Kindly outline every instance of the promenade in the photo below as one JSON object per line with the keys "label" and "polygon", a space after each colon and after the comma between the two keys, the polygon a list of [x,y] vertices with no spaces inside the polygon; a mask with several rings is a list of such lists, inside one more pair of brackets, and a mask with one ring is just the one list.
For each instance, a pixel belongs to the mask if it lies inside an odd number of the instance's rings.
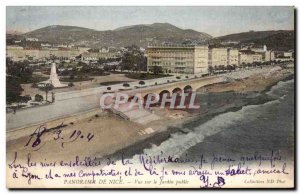
{"label": "promenade", "polygon": [[[99,99],[102,93],[106,91],[108,86],[101,86],[103,87],[92,88],[79,91],[73,91],[69,92],[57,93],[55,103],[47,105],[30,108],[23,109],[19,110],[15,114],[11,112],[6,114],[6,129],[7,131],[32,125],[42,123],[63,117],[79,114],[88,111],[99,108]],[[206,85],[215,82],[213,81],[207,81],[208,77],[200,78],[195,79],[195,75],[189,75],[188,74],[189,78],[185,78],[185,76],[180,76],[182,77],[179,81],[175,76],[160,78],[159,79],[145,80],[145,84],[142,89],[140,88],[135,88],[136,86],[141,87],[138,82],[138,81],[130,83],[130,87],[128,87],[130,93],[134,93],[136,91],[142,91],[144,94],[147,90],[151,91],[172,85],[177,85],[183,82],[188,84],[190,80],[194,82],[197,81],[201,82],[204,81]],[[268,71],[271,67],[267,67],[262,69],[254,69],[243,71],[235,72],[213,76],[210,78],[217,77],[228,77],[232,79],[242,79],[248,76],[262,72]],[[125,89],[122,84],[111,85],[111,91],[117,91],[120,89]],[[219,79],[220,82],[223,79]]]}

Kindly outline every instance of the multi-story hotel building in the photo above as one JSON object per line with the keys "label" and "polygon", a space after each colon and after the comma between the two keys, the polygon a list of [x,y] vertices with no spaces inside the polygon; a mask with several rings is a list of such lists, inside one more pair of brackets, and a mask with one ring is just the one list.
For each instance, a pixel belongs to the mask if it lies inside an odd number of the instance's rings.
{"label": "multi-story hotel building", "polygon": [[81,59],[83,60],[87,60],[87,61],[91,60],[92,61],[96,61],[100,59],[109,59],[116,58],[120,57],[120,54],[117,52],[85,52],[83,53],[82,54]]}
{"label": "multi-story hotel building", "polygon": [[228,64],[233,66],[233,65],[237,66],[241,65],[239,63],[239,50],[237,49],[229,49],[229,51],[228,56],[229,54],[228,61],[229,59]]}
{"label": "multi-story hotel building", "polygon": [[14,61],[19,61],[31,59],[35,60],[40,59],[45,59],[49,58],[54,57],[65,60],[68,59],[76,59],[74,58],[81,54],[79,49],[69,49],[65,50],[55,49],[24,49],[23,47],[17,46],[7,46],[6,49],[6,56]]}
{"label": "multi-story hotel building", "polygon": [[249,63],[251,64],[255,62],[263,62],[263,57],[265,56],[261,53],[250,50],[242,50],[238,53],[240,53],[240,63],[241,65],[245,64],[249,64]]}
{"label": "multi-story hotel building", "polygon": [[164,73],[186,73],[188,74],[203,73],[207,72],[207,65],[209,61],[208,56],[209,49],[208,46],[203,46],[181,45],[149,45],[146,52],[147,58],[147,71],[152,73],[154,66],[161,66]]}
{"label": "multi-story hotel building", "polygon": [[213,48],[209,51],[211,52],[211,57],[209,65],[214,66],[212,67],[223,65],[225,66],[228,65],[228,60],[229,62],[228,57],[228,48]]}
{"label": "multi-story hotel building", "polygon": [[241,50],[234,48],[210,48],[207,46],[178,45],[150,45],[147,49],[147,70],[152,73],[154,66],[161,66],[164,73],[186,73],[190,74],[201,73],[207,73],[209,65],[213,67],[220,66],[225,66],[229,65],[234,66],[239,66],[243,64],[247,64],[257,62],[266,62],[272,60],[272,52],[267,50],[266,46],[259,48],[241,49]]}

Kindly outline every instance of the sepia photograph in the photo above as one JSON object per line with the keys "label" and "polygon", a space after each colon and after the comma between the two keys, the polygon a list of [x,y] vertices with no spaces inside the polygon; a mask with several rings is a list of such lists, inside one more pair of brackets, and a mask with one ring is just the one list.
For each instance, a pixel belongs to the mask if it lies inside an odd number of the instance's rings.
{"label": "sepia photograph", "polygon": [[6,151],[6,188],[12,189],[224,189],[295,189],[296,127],[295,121],[296,71],[295,35],[296,7],[292,6],[74,6],[27,6],[6,6],[5,53],[6,97],[6,127],[5,131]]}

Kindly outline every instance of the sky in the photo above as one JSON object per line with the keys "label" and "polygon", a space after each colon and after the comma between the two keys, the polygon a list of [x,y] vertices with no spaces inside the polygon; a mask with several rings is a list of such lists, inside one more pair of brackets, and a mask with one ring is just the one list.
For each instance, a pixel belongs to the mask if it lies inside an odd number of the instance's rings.
{"label": "sky", "polygon": [[64,25],[84,27],[99,30],[112,30],[124,26],[140,24],[165,23],[169,23],[183,29],[191,29],[207,33],[215,37],[234,33],[245,32],[252,30],[256,31],[271,30],[294,30],[294,7],[191,7],[101,7],[86,7],[82,6],[74,7],[69,6],[67,7],[45,6],[41,7],[35,6],[8,6],[6,10],[6,27],[7,32],[28,32],[33,30],[51,25]]}

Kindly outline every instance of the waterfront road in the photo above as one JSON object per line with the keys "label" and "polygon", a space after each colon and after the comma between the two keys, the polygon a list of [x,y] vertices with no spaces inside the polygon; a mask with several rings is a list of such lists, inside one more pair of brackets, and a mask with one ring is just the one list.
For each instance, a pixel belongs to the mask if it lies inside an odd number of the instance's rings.
{"label": "waterfront road", "polygon": [[[29,108],[25,108],[17,111],[15,114],[11,112],[6,114],[6,127],[7,131],[14,129],[20,128],[31,125],[45,122],[63,117],[80,113],[88,111],[99,107],[99,99],[103,92],[107,91],[107,86],[101,86],[103,87],[92,88],[76,91],[64,92],[55,94],[55,103],[47,105],[45,105]],[[175,75],[170,77],[167,77],[150,80],[145,80],[145,84],[144,87],[149,87],[155,85],[156,82],[157,85],[164,84],[168,83],[168,80],[171,81],[176,79]],[[133,89],[137,86],[140,86],[137,80],[136,82],[130,82],[130,88],[125,88],[122,84],[118,84],[110,86],[112,91],[116,91],[120,89]],[[187,80],[183,75],[181,80]]]}
{"label": "waterfront road", "polygon": [[[99,101],[100,97],[103,93],[107,91],[107,86],[103,86],[99,87],[67,92],[57,93],[55,95],[55,103],[47,105],[45,105],[29,108],[25,108],[17,111],[15,114],[11,112],[6,114],[6,129],[7,131],[28,126],[31,125],[45,122],[67,116],[72,115],[78,114],[84,112],[94,109],[99,108]],[[145,85],[143,85],[143,90],[152,87],[158,87],[162,84],[167,84],[175,80],[178,81],[182,81],[196,78],[195,77],[195,75],[182,75],[181,79],[177,79],[175,75],[174,76],[149,80],[145,80]],[[130,82],[130,87],[126,88],[121,84],[112,85],[110,91],[117,91],[120,89],[135,89],[138,85],[140,88],[139,81]],[[239,78],[243,78],[247,73],[247,71],[242,73],[240,72],[236,72],[225,75],[229,77],[231,76]],[[249,72],[263,71],[259,69],[248,71]],[[197,78],[199,81],[206,78]],[[199,77],[201,75],[196,75]]]}

